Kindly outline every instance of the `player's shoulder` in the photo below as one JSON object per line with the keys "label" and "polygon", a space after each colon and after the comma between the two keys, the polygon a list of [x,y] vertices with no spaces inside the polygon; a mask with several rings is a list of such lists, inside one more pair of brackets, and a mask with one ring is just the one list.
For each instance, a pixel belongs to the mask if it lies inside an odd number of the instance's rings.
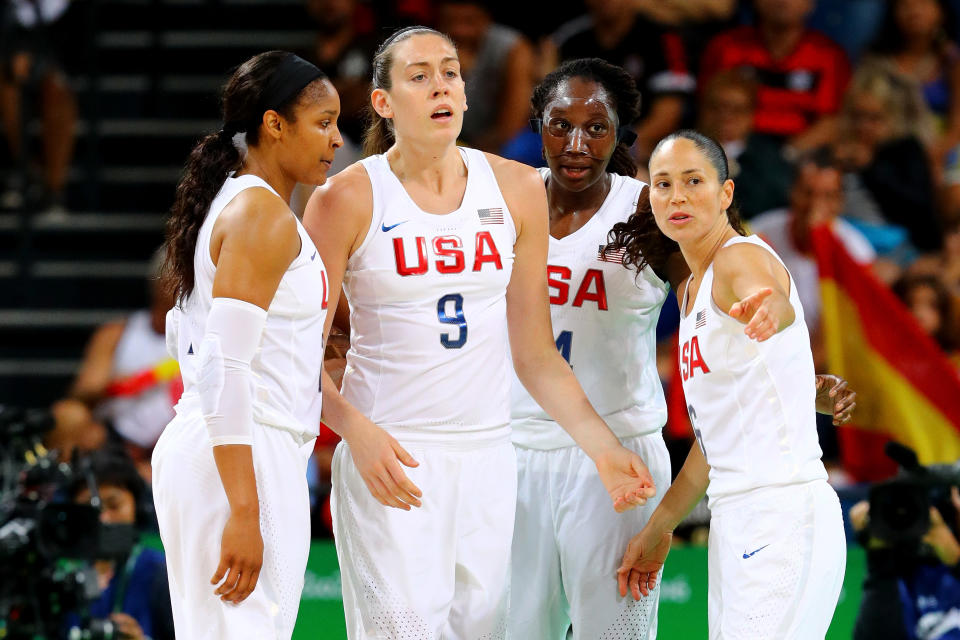
{"label": "player's shoulder", "polygon": [[373,191],[370,177],[362,162],[356,162],[327,180],[324,184],[317,187],[309,199],[305,213],[305,223],[314,216],[329,212],[335,215],[339,215],[355,213],[371,213],[373,205]]}
{"label": "player's shoulder", "polygon": [[776,256],[771,249],[761,244],[753,242],[736,242],[720,248],[716,253],[713,260],[714,273],[717,278],[729,277],[742,272],[754,269],[768,269],[773,261],[778,262]]}
{"label": "player's shoulder", "polygon": [[278,195],[268,188],[259,186],[245,189],[236,195],[220,214],[217,222],[226,232],[241,231],[246,237],[257,237],[267,241],[275,240],[281,242],[297,234],[296,220],[286,202]]}
{"label": "player's shoulder", "polygon": [[539,171],[531,166],[490,153],[484,152],[484,156],[489,164],[499,186],[505,197],[510,193],[522,194],[524,189],[537,188],[543,189],[543,179]]}

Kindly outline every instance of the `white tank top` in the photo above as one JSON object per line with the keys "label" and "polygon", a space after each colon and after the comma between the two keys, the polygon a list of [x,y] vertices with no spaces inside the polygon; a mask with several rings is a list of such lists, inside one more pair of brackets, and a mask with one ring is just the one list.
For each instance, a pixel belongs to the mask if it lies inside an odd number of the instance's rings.
{"label": "white tank top", "polygon": [[[267,317],[259,348],[251,363],[254,380],[253,418],[257,422],[290,431],[304,442],[317,435],[321,410],[320,378],[323,358],[323,331],[328,299],[327,278],[323,263],[305,229],[296,221],[302,249],[282,277],[277,291],[267,310]],[[179,323],[178,357],[184,384],[183,406],[192,408],[197,400],[197,350],[205,332],[205,324],[212,302],[212,288],[216,268],[210,256],[210,243],[213,227],[222,210],[243,190],[256,187],[265,188],[276,194],[266,181],[252,175],[228,177],[212,204],[199,232],[194,259],[195,288],[182,306]]]}
{"label": "white tank top", "polygon": [[[648,267],[639,273],[622,265],[622,253],[601,255],[600,250],[607,244],[609,229],[634,213],[644,183],[628,177],[613,175],[609,194],[595,214],[583,227],[561,239],[549,237],[548,276],[552,324],[558,349],[568,361],[591,403],[617,436],[626,437],[656,432],[666,423],[667,410],[662,387],[656,368],[656,324],[669,287]],[[541,409],[514,374],[512,398],[512,436],[514,444],[535,449],[551,449],[576,445],[573,439]],[[545,181],[549,175],[549,168],[539,170]]]}
{"label": "white tank top", "polygon": [[[789,300],[797,315],[793,323],[766,341],[758,342],[744,335],[744,325],[718,308],[712,297],[714,274],[712,263],[706,271],[688,315],[686,290],[681,308],[679,365],[691,423],[710,468],[708,494],[713,512],[740,494],[759,488],[802,483],[827,477],[821,458],[815,420],[815,375],[809,337],[796,287],[791,275]],[[731,238],[724,246],[740,243],[757,245],[777,255],[766,243],[755,236]]]}
{"label": "white tank top", "polygon": [[466,188],[460,208],[443,216],[424,212],[413,202],[382,154],[361,160],[373,188],[373,209],[370,229],[358,250],[349,259],[343,287],[350,305],[351,342],[342,387],[343,396],[376,424],[405,437],[440,441],[473,433],[480,438],[508,436],[510,368],[505,296],[514,263],[515,226],[493,172],[482,151],[459,148],[468,171]]}
{"label": "white tank top", "polygon": [[[171,387],[172,381],[167,380],[153,385],[135,394],[109,398],[102,406],[103,414],[110,419],[115,430],[126,439],[144,448],[153,447],[166,425],[174,416]],[[123,332],[114,351],[112,366],[112,376],[114,380],[127,378],[147,371],[169,359],[164,335],[156,333],[151,324],[150,311],[142,310],[133,313],[126,319]]]}

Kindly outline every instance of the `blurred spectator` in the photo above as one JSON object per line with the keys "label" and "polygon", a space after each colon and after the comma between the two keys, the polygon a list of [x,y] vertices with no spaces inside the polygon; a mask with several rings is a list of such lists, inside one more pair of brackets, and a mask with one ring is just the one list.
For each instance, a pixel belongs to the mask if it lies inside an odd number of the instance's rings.
{"label": "blurred spectator", "polygon": [[943,248],[941,252],[920,257],[909,267],[908,272],[912,274],[919,274],[936,275],[955,298],[960,298],[960,219],[954,219],[946,224],[943,239]]}
{"label": "blurred spectator", "polygon": [[833,140],[836,126],[836,115],[850,75],[849,63],[843,50],[829,38],[806,27],[805,21],[813,7],[813,0],[754,0],[756,25],[738,27],[719,35],[708,45],[702,60],[700,74],[701,86],[706,86],[713,75],[726,69],[745,68],[754,74],[758,85],[757,108],[754,124],[755,132],[781,137],[796,151],[810,150]]}
{"label": "blurred spectator", "polygon": [[712,21],[726,21],[734,15],[737,4],[736,0],[633,0],[634,9],[652,21],[657,23],[674,27],[679,27],[685,24]]}
{"label": "blurred spectator", "polygon": [[827,224],[842,243],[853,259],[862,264],[871,264],[875,258],[875,253],[866,238],[852,226],[839,217],[844,208],[841,172],[828,164],[809,161],[799,166],[790,195],[790,207],[765,213],[750,222],[751,230],[765,239],[781,258],[793,277],[804,312],[804,317],[810,331],[817,371],[823,371],[824,356],[820,328],[820,311],[821,307],[819,273],[812,251],[810,232],[816,225]]}
{"label": "blurred spectator", "polygon": [[[83,361],[69,393],[70,398],[85,404],[108,425],[138,463],[141,473],[149,480],[149,456],[164,427],[174,416],[173,408],[182,390],[177,362],[167,353],[165,334],[165,314],[173,306],[173,297],[163,290],[156,276],[162,261],[162,252],[158,251],[152,260],[149,281],[151,305],[149,309],[135,312],[125,319],[108,323],[97,329],[88,343]],[[50,439],[62,441],[68,453],[72,446],[59,421]],[[85,439],[90,439],[90,434],[76,434]]]}
{"label": "blurred spectator", "polygon": [[956,358],[957,340],[956,314],[954,308],[954,300],[940,279],[932,275],[906,275],[893,284],[892,290],[910,310],[923,330],[934,339],[947,355]]}
{"label": "blurred spectator", "polygon": [[[111,557],[97,560],[95,566],[100,594],[90,605],[87,613],[94,619],[111,619],[118,635],[112,636],[129,640],[174,640],[172,613],[164,554],[156,550],[147,548],[134,541],[133,528],[144,524],[145,503],[150,497],[131,460],[120,450],[109,449],[92,453],[87,460],[96,484],[99,501],[101,527],[129,531],[128,535],[102,535],[102,539],[111,541],[116,545],[118,540],[129,540],[134,543],[127,549],[111,549]],[[91,504],[92,496],[84,478],[80,478],[71,489],[74,502],[81,504]]]}
{"label": "blurred spectator", "polygon": [[[871,52],[889,63],[900,72],[913,79],[921,88],[924,100],[939,120],[938,135],[932,146],[937,163],[945,163],[947,181],[952,184],[960,184],[960,159],[958,159],[957,146],[960,141],[960,101],[957,97],[960,90],[960,51],[956,43],[956,19],[949,4],[942,0],[891,0],[888,4],[882,27],[876,40],[871,47]],[[953,211],[960,211],[955,202]]]}
{"label": "blurred spectator", "polygon": [[484,1],[478,0],[439,0],[437,7],[438,28],[452,38],[456,46],[466,87],[468,109],[464,116],[461,139],[472,146],[491,152],[499,152],[502,146],[518,134],[526,130],[530,115],[529,102],[535,80],[536,65],[533,47],[521,33],[509,27],[494,23]]}
{"label": "blurred spectator", "polygon": [[852,62],[858,61],[866,48],[871,44],[880,28],[887,4],[886,0],[818,0],[815,4],[815,8],[808,21],[809,26],[825,34],[843,47]]}
{"label": "blurred spectator", "polygon": [[911,256],[893,256],[905,238],[902,229],[906,230],[913,247],[923,251],[936,250],[941,240],[930,164],[922,142],[927,133],[928,113],[914,86],[882,64],[867,61],[859,68],[850,85],[841,115],[841,134],[834,147],[835,158],[846,173],[845,186],[847,201],[846,216],[866,234],[879,253],[906,262]]}
{"label": "blurred spectator", "polygon": [[317,32],[313,48],[302,56],[314,63],[328,75],[339,93],[341,104],[341,114],[338,120],[338,126],[343,136],[350,139],[354,146],[359,146],[364,125],[364,118],[370,95],[371,61],[377,45],[373,30],[372,18],[369,14],[369,7],[359,4],[358,0],[307,0],[306,6],[309,14],[315,21]]}
{"label": "blurred spectator", "polygon": [[635,150],[638,158],[644,165],[657,141],[680,125],[685,106],[685,98],[693,93],[695,81],[690,71],[682,39],[676,34],[638,14],[634,6],[634,0],[584,0],[588,13],[561,26],[553,35],[545,53],[544,64],[551,69],[559,62],[577,58],[598,57],[625,68],[633,77],[644,98],[641,105],[641,117],[635,128],[639,136]]}
{"label": "blurred spectator", "polygon": [[794,172],[793,166],[785,159],[780,146],[773,138],[752,132],[756,105],[757,87],[753,79],[737,68],[716,73],[708,82],[701,94],[698,128],[722,144],[730,165],[730,177],[736,181],[735,197],[742,216],[748,220],[760,213],[787,205]]}
{"label": "blurred spectator", "polygon": [[[77,114],[76,100],[63,68],[63,39],[55,36],[57,23],[63,20],[69,6],[69,0],[11,0],[0,5],[0,117],[12,158],[18,170],[11,172],[0,198],[0,207],[17,209],[29,204],[40,208],[51,217],[60,218],[66,213],[64,197],[69,168],[73,154]],[[24,114],[25,96],[37,96],[42,124],[42,193],[37,202],[25,203],[28,192],[28,177],[19,169],[27,165],[24,134],[25,124],[31,117],[31,110]]]}

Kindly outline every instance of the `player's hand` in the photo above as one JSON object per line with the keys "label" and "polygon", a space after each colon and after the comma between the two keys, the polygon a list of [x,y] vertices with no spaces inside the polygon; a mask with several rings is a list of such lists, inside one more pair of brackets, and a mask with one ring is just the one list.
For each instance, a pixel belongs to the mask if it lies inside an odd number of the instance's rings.
{"label": "player's hand", "polygon": [[747,325],[743,332],[750,338],[759,341],[765,340],[776,334],[781,319],[770,303],[773,291],[770,287],[765,287],[738,302],[733,304],[729,311],[729,316]]}
{"label": "player's hand", "polygon": [[346,439],[355,464],[369,491],[382,505],[408,510],[412,507],[421,507],[422,491],[407,477],[400,463],[408,467],[416,467],[420,464],[389,434],[381,428],[369,422],[353,432]]}
{"label": "player's hand", "polygon": [[118,637],[124,640],[145,640],[145,636],[142,629],[136,619],[125,613],[117,612],[110,615],[109,619],[115,626],[118,633]]}
{"label": "player's hand", "polygon": [[611,497],[616,512],[623,512],[643,504],[656,493],[654,481],[647,467],[641,458],[635,453],[618,444],[598,454],[594,460],[601,479]]}
{"label": "player's hand", "polygon": [[657,532],[645,527],[641,532],[633,537],[628,544],[620,568],[616,571],[620,596],[626,597],[628,590],[635,600],[648,596],[655,587],[660,573],[670,549],[672,538],[672,532]]}
{"label": "player's hand", "polygon": [[832,415],[834,425],[843,425],[851,420],[853,411],[856,406],[856,393],[848,388],[847,380],[833,375],[825,374],[816,376],[816,411],[823,414]]}
{"label": "player's hand", "polygon": [[248,597],[255,588],[262,565],[264,547],[259,524],[259,512],[231,512],[223,531],[220,550],[220,563],[210,583],[218,586],[214,592],[222,601],[238,604]]}

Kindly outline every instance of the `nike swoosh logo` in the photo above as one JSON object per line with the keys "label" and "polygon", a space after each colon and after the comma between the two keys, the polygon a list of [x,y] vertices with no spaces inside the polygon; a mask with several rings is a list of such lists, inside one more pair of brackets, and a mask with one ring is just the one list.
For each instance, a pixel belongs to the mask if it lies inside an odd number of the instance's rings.
{"label": "nike swoosh logo", "polygon": [[387,224],[382,224],[381,228],[383,232],[388,232],[394,228],[406,222],[407,221],[402,221],[389,226],[385,225]]}
{"label": "nike swoosh logo", "polygon": [[317,255],[317,254],[316,250],[313,255],[310,257],[311,261],[314,261]]}
{"label": "nike swoosh logo", "polygon": [[761,547],[755,550],[750,553],[749,554],[745,552],[742,557],[744,558],[742,559],[748,559],[760,551],[764,549],[769,546],[769,544]]}

